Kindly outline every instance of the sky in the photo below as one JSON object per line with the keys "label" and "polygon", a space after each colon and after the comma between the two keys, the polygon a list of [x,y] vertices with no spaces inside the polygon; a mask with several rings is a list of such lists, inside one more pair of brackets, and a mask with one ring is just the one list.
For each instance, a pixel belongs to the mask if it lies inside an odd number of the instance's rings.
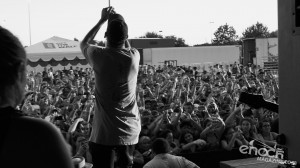
{"label": "sky", "polygon": [[[278,21],[277,0],[214,0],[111,0],[110,4],[114,7],[116,12],[121,14],[125,19],[129,28],[129,38],[136,38],[145,35],[146,32],[156,32],[164,36],[172,35],[183,38],[188,45],[200,44],[210,42],[213,37],[213,34],[219,26],[226,24],[233,26],[236,31],[239,38],[246,28],[258,22],[262,23],[269,28],[270,32],[278,29]],[[29,46],[31,41],[31,45],[47,39],[56,36],[72,40],[75,38],[82,40],[87,33],[98,21],[101,17],[101,10],[109,5],[109,0],[10,0],[0,0],[0,25],[8,29],[18,37],[24,46]],[[95,39],[99,41],[104,40],[104,33],[106,29],[106,23],[100,30]]]}

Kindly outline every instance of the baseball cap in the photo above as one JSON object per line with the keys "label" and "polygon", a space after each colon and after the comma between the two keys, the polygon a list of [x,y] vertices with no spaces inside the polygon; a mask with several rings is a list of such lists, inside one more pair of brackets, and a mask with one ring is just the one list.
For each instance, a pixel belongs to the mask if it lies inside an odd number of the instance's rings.
{"label": "baseball cap", "polygon": [[128,35],[128,28],[122,15],[118,14],[112,14],[109,16],[107,30],[105,34],[105,38],[106,36],[110,41],[110,42],[114,43],[118,43],[123,41],[127,39]]}

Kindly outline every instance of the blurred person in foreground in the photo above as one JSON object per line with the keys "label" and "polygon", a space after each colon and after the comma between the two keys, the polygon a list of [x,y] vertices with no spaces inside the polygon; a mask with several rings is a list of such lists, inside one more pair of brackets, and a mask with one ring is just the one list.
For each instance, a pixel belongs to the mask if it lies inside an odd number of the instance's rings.
{"label": "blurred person in foreground", "polygon": [[199,166],[183,157],[169,154],[170,148],[170,146],[166,139],[161,138],[157,138],[152,144],[152,151],[154,152],[155,156],[152,160],[147,163],[143,168],[188,168],[199,168]]}
{"label": "blurred person in foreground", "polygon": [[56,167],[69,168],[73,167],[70,150],[67,148],[67,144],[55,126],[41,119],[36,119],[25,116],[22,111],[17,110],[17,107],[24,98],[24,90],[26,83],[26,66],[27,60],[25,51],[18,38],[14,36],[11,32],[1,27],[0,28],[0,74],[2,79],[0,83],[0,123],[2,130],[0,138],[0,158],[1,166],[16,168],[14,167],[51,168]]}
{"label": "blurred person in foreground", "polygon": [[[141,128],[141,124],[140,117],[136,100],[136,88],[140,56],[138,51],[130,46],[127,40],[128,36],[128,28],[123,17],[115,12],[112,7],[107,7],[102,10],[102,15],[99,21],[88,33],[81,43],[80,47],[84,55],[94,71],[96,81],[95,90],[96,104],[91,136],[89,145],[92,157],[93,164],[95,168],[102,167],[132,167],[133,161],[133,157],[134,145],[137,144]],[[105,34],[107,42],[105,47],[96,46],[91,44],[98,31],[107,20],[108,24]],[[115,155],[117,156],[116,163],[114,163]]]}

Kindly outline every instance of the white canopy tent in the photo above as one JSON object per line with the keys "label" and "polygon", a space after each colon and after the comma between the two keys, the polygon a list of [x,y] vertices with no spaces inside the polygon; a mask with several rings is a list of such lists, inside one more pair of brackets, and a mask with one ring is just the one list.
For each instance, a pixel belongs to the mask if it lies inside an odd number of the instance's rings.
{"label": "white canopy tent", "polygon": [[34,68],[51,66],[53,67],[60,66],[58,67],[69,66],[78,66],[87,65],[87,63],[80,49],[80,43],[79,41],[75,41],[62,38],[60,37],[54,36],[50,38],[43,41],[30,46],[26,48],[25,49],[27,53],[28,63],[28,68]]}

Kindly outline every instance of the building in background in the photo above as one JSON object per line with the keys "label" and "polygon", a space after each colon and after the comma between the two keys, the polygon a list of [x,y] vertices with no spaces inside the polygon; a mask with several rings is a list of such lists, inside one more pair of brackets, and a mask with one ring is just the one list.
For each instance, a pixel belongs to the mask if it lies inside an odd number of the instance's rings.
{"label": "building in background", "polygon": [[249,63],[259,66],[265,70],[278,71],[278,38],[249,38],[243,40],[243,56],[241,59],[241,61],[243,65],[247,65]]}

